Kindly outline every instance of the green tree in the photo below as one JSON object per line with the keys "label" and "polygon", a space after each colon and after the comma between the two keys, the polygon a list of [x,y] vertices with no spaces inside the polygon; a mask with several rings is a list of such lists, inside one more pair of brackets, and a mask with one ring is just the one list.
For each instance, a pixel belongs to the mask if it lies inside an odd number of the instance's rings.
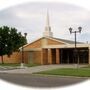
{"label": "green tree", "polygon": [[25,37],[25,36],[22,35],[20,31],[19,33],[16,28],[11,28],[7,26],[4,26],[0,27],[0,54],[2,62],[3,63],[4,63],[3,60],[3,55],[8,55],[9,57],[12,53],[13,52],[19,50],[19,48],[27,43],[27,41]]}

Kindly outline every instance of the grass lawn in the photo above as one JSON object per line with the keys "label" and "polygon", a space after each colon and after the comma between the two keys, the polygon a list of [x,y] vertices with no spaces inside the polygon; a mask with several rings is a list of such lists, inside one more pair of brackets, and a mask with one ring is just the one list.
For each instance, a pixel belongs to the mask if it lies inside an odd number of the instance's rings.
{"label": "grass lawn", "polygon": [[8,66],[15,67],[21,65],[19,64],[15,64],[7,63],[3,63],[5,64],[0,64],[0,66]]}
{"label": "grass lawn", "polygon": [[[4,63],[5,64],[0,64],[0,66],[7,67],[15,67],[20,66],[20,64],[16,64]],[[25,66],[29,67],[38,66],[40,65],[38,64],[25,64]]]}
{"label": "grass lawn", "polygon": [[45,71],[39,72],[35,74],[39,74],[50,75],[55,75],[68,76],[72,76],[85,77],[90,77],[90,68],[81,68],[77,69],[73,68],[59,68],[61,69],[56,69]]}

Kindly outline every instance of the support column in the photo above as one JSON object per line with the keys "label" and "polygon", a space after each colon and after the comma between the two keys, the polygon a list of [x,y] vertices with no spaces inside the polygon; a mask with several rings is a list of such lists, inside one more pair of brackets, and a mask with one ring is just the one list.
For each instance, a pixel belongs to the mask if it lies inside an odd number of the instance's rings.
{"label": "support column", "polygon": [[43,65],[48,64],[48,53],[47,55],[48,51],[47,53],[48,50],[46,49],[42,49],[41,54],[41,64]]}
{"label": "support column", "polygon": [[44,63],[44,49],[42,49],[41,54],[41,65],[45,64]]}
{"label": "support column", "polygon": [[59,57],[60,53],[59,55],[60,52],[58,48],[56,50],[56,64],[60,64],[60,55]]}
{"label": "support column", "polygon": [[88,53],[89,57],[88,60],[88,64],[90,64],[90,49],[89,47],[89,52]]}
{"label": "support column", "polygon": [[69,58],[70,60],[69,56],[69,52],[67,55],[67,64],[69,64]]}
{"label": "support column", "polygon": [[52,50],[50,49],[48,49],[48,64],[52,64]]}

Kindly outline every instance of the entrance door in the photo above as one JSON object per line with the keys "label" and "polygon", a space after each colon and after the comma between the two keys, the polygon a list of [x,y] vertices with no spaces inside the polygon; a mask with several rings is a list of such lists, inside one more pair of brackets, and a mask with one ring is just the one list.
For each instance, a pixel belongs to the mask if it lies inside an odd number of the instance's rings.
{"label": "entrance door", "polygon": [[61,49],[60,52],[61,52],[60,59],[60,63],[63,64],[71,64],[75,62],[74,60],[74,56],[73,49]]}
{"label": "entrance door", "polygon": [[32,65],[34,58],[34,53],[35,52],[31,51],[29,53],[29,63],[31,63]]}

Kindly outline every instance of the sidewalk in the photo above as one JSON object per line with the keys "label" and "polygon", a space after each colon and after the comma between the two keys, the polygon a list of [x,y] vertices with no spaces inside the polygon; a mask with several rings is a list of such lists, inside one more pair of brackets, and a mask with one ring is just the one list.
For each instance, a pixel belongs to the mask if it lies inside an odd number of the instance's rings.
{"label": "sidewalk", "polygon": [[[28,67],[22,68],[18,67],[16,68],[12,68],[0,69],[0,73],[9,73],[16,74],[14,73],[19,74],[31,74],[37,72],[49,70],[60,68],[75,68],[77,66],[73,64],[71,65],[45,65],[32,67]],[[84,65],[79,65],[79,67],[82,67],[86,65]],[[2,66],[2,68],[3,68],[3,67]]]}

